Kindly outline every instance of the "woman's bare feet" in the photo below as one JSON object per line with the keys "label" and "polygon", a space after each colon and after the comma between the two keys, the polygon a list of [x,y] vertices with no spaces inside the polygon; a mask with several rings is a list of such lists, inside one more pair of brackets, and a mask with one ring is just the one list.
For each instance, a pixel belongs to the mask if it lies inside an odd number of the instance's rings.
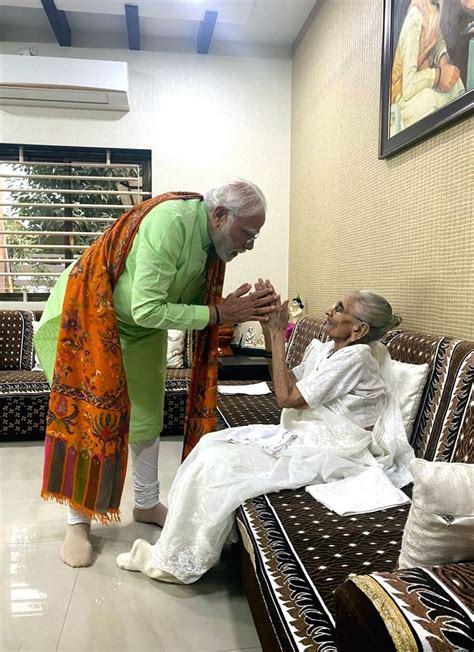
{"label": "woman's bare feet", "polygon": [[151,508],[145,509],[140,509],[134,506],[133,513],[133,517],[135,521],[140,522],[158,525],[158,526],[163,527],[165,523],[168,511],[167,507],[161,503],[158,503],[157,505]]}
{"label": "woman's bare feet", "polygon": [[72,567],[86,567],[91,566],[93,554],[92,546],[90,542],[90,523],[79,523],[74,525],[68,524],[67,526],[65,538],[60,550],[60,558],[66,564]]}

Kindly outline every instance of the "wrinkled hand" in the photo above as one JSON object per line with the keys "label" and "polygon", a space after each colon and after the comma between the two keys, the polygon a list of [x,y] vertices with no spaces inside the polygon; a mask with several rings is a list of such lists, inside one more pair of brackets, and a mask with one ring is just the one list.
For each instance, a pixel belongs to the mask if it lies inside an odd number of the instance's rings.
{"label": "wrinkled hand", "polygon": [[252,287],[250,284],[244,284],[226,297],[218,307],[221,319],[221,323],[227,323],[231,324],[240,323],[247,321],[256,321],[263,322],[267,320],[269,315],[276,309],[273,303],[277,296],[267,288],[265,288],[249,293]]}
{"label": "wrinkled hand", "polygon": [[267,327],[271,335],[274,335],[286,331],[287,326],[289,317],[288,312],[288,299],[282,305],[281,300],[279,295],[276,300],[275,311],[271,314],[269,316],[267,324]]}
{"label": "wrinkled hand", "polygon": [[[254,285],[255,291],[262,291],[266,289],[270,295],[274,296],[275,298],[272,302],[272,306],[276,304],[276,293],[274,288],[272,284],[269,279],[264,280],[260,277]],[[268,328],[267,321],[263,321],[261,325],[264,336],[265,337],[269,336],[269,332]]]}

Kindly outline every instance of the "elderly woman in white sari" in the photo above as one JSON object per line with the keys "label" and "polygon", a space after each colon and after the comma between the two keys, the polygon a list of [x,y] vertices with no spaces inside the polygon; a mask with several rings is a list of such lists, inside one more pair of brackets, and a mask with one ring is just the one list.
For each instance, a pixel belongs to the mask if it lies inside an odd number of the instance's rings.
{"label": "elderly woman in white sari", "polygon": [[123,569],[140,572],[160,581],[189,584],[197,580],[219,560],[223,545],[233,536],[234,510],[246,500],[264,493],[337,480],[358,474],[372,466],[381,467],[396,486],[402,487],[411,480],[407,465],[414,455],[407,441],[396,394],[390,391],[390,356],[378,341],[381,336],[401,322],[385,299],[368,291],[358,291],[345,296],[326,311],[327,317],[323,329],[332,340],[326,343],[315,340],[308,346],[301,364],[289,371],[285,361],[285,331],[287,323],[287,304],[277,303],[277,309],[264,327],[267,350],[272,350],[272,374],[277,402],[282,411],[279,426],[257,425],[234,428],[206,435],[179,468],[169,494],[169,513],[160,537],[154,545],[138,538],[129,552],[118,555],[116,564]]}

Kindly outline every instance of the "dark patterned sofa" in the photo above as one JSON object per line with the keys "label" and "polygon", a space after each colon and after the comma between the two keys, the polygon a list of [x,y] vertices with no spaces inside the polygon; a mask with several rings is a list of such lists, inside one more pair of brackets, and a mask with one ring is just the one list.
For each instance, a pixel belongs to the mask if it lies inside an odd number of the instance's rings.
{"label": "dark patterned sofa", "polygon": [[164,417],[162,436],[180,436],[184,434],[184,423],[187,397],[189,384],[191,376],[191,371],[195,337],[195,331],[187,331],[186,334],[183,355],[184,368],[168,368],[165,383],[165,394]]}
{"label": "dark patterned sofa", "polygon": [[33,325],[34,317],[32,312],[20,310],[0,310],[0,441],[22,441],[40,439],[44,438],[49,391],[49,386],[45,376],[41,371],[33,371],[34,362],[33,343]]}
{"label": "dark patterned sofa", "polygon": [[[44,439],[49,392],[49,385],[43,372],[34,370],[33,333],[33,324],[35,316],[39,318],[40,314],[22,310],[0,310],[0,441],[17,441],[40,440]],[[187,395],[191,371],[193,343],[194,337],[192,332],[187,332],[184,353],[185,368],[175,369],[168,369],[165,385],[164,421],[162,435],[182,435]]]}
{"label": "dark patterned sofa", "polygon": [[[431,569],[417,568],[395,572],[404,525],[410,508],[406,506],[363,515],[342,517],[317,502],[303,489],[263,495],[248,501],[238,510],[237,521],[243,545],[243,581],[264,652],[291,651],[353,651],[474,650],[472,615],[474,589],[474,563],[450,564]],[[474,343],[396,330],[388,333],[383,340],[394,359],[410,363],[429,363],[430,370],[411,440],[417,456],[430,460],[474,463],[473,437],[474,423],[472,384],[474,372]],[[227,426],[278,422],[279,412],[273,395],[255,396],[219,396],[219,413]],[[321,321],[307,317],[298,322],[288,348],[287,361],[290,367],[298,364],[307,345],[315,337],[322,339]]]}

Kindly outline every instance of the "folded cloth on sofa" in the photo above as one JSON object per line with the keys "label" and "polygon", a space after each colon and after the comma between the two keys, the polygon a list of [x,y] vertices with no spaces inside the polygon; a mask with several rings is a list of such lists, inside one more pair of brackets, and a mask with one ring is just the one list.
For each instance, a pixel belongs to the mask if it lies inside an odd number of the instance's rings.
{"label": "folded cloth on sofa", "polygon": [[381,468],[374,466],[357,475],[324,484],[310,485],[305,488],[308,493],[331,510],[342,516],[377,511],[404,504],[410,501],[409,497],[392,483]]}
{"label": "folded cloth on sofa", "polygon": [[222,394],[228,395],[243,394],[256,396],[257,395],[263,395],[271,393],[271,391],[266,382],[262,382],[258,383],[242,385],[218,385],[218,392]]}

